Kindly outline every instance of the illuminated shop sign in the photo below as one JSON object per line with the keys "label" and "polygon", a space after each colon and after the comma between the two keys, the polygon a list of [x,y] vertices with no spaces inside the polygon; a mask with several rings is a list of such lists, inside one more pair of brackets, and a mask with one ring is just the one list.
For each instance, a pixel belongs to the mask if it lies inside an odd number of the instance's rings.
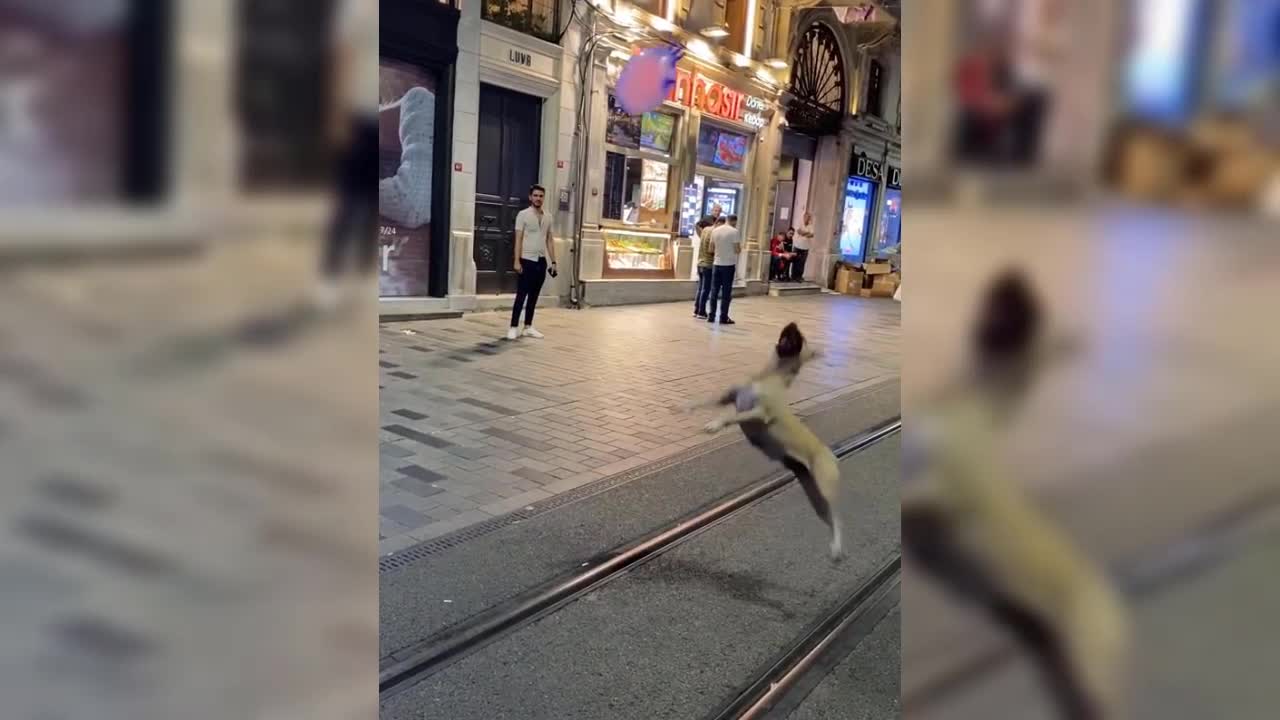
{"label": "illuminated shop sign", "polygon": [[668,99],[715,117],[742,123],[758,129],[768,125],[767,113],[771,107],[766,100],[732,89],[721,83],[686,69],[676,69],[676,80]]}
{"label": "illuminated shop sign", "polygon": [[901,187],[901,169],[869,158],[864,154],[859,154],[855,159],[851,174],[871,179],[877,181],[883,180],[891,187]]}

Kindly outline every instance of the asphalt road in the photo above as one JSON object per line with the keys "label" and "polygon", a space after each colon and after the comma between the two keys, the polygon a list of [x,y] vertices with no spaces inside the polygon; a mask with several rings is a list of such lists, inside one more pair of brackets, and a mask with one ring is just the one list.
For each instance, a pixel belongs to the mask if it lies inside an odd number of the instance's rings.
{"label": "asphalt road", "polygon": [[791,714],[787,716],[787,720],[891,720],[900,717],[901,625],[901,610],[895,606],[847,656],[828,673]]}
{"label": "asphalt road", "polygon": [[[407,567],[383,573],[380,578],[380,635],[382,666],[394,662],[444,630],[595,559],[604,553],[642,537],[779,470],[745,442],[738,431],[724,432],[726,444],[651,472],[644,472],[627,483],[435,553]],[[827,443],[834,444],[892,419],[898,412],[899,383],[890,382],[840,400],[807,416],[805,421]]]}
{"label": "asphalt road", "polygon": [[899,437],[893,436],[841,462],[847,491],[841,510],[845,518],[847,559],[837,565],[826,558],[826,531],[817,522],[801,490],[795,485],[700,533],[613,582],[384,699],[381,720],[420,718],[504,720],[573,719],[652,720],[702,717],[727,700],[813,623],[859,586],[899,549]]}

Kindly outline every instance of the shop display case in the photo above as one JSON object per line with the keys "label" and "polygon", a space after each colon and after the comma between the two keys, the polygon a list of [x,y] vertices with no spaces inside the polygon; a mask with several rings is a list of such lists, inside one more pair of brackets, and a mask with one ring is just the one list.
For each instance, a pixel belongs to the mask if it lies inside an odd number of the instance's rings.
{"label": "shop display case", "polygon": [[671,236],[669,232],[650,232],[608,227],[602,229],[605,246],[605,266],[604,271],[606,276],[641,276],[674,277]]}

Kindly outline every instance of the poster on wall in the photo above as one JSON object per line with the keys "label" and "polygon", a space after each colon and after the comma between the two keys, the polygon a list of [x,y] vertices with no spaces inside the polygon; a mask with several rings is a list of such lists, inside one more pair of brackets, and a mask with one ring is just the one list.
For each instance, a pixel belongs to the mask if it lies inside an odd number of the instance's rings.
{"label": "poster on wall", "polygon": [[119,202],[125,200],[124,169],[125,160],[124,131],[129,4],[117,0],[92,3],[0,3],[0,207]]}
{"label": "poster on wall", "polygon": [[857,177],[849,177],[846,184],[840,234],[840,249],[842,257],[847,260],[861,260],[871,206],[871,200],[874,189],[872,181]]}
{"label": "poster on wall", "polygon": [[380,59],[379,147],[380,162],[379,183],[379,292],[382,297],[415,297],[427,295],[434,139],[436,81],[432,73],[409,64]]}

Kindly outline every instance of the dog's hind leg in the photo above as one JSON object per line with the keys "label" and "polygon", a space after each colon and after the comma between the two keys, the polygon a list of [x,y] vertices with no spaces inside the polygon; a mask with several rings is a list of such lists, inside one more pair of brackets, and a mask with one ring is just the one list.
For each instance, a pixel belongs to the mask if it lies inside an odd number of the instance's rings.
{"label": "dog's hind leg", "polygon": [[790,456],[784,456],[782,463],[789,470],[794,473],[818,516],[831,529],[831,541],[830,550],[832,558],[838,558],[842,552],[842,533],[839,518],[832,506],[836,499],[835,492],[838,488],[839,470],[833,458],[830,463],[824,462],[825,458],[816,463],[815,473],[804,463]]}

